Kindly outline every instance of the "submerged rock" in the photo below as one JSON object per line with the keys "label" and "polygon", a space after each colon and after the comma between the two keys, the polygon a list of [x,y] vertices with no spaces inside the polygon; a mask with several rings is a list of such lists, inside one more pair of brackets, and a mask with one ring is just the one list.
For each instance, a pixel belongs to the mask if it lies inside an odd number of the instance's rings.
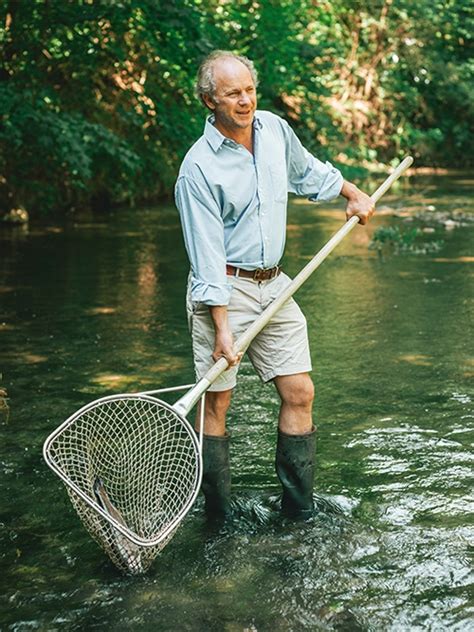
{"label": "submerged rock", "polygon": [[452,230],[460,225],[459,223],[453,220],[449,219],[448,218],[445,222],[444,220],[444,228],[447,230]]}
{"label": "submerged rock", "polygon": [[6,389],[0,387],[0,417],[4,422],[8,422],[10,410],[8,402],[8,395]]}

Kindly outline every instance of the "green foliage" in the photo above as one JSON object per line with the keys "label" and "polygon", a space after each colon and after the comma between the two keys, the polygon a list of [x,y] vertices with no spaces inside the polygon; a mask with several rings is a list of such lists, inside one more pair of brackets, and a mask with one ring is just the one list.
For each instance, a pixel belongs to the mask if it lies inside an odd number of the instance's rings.
{"label": "green foliage", "polygon": [[354,165],[393,160],[410,150],[419,164],[468,165],[472,160],[474,67],[471,48],[474,16],[465,0],[407,0],[367,2],[356,0],[329,0],[316,3],[309,0],[246,0],[234,4],[225,0],[109,0],[77,0],[73,2],[34,0],[0,0],[0,208],[23,205],[32,213],[63,211],[84,206],[103,207],[115,203],[134,203],[170,193],[180,161],[192,142],[201,134],[205,111],[192,95],[197,64],[214,48],[230,49],[252,57],[260,74],[260,107],[271,109],[289,120],[307,147],[320,157]]}

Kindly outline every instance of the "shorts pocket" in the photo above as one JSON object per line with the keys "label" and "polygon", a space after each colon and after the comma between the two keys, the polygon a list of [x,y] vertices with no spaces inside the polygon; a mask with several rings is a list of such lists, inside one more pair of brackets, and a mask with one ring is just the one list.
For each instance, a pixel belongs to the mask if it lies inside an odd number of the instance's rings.
{"label": "shorts pocket", "polygon": [[192,302],[191,305],[191,310],[193,315],[195,315],[200,309],[202,305],[202,303],[200,302]]}

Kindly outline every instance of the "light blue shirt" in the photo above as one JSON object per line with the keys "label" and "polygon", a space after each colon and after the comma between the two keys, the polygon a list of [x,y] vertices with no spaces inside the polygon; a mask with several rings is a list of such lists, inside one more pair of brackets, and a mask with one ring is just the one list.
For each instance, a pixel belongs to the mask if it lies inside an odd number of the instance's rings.
{"label": "light blue shirt", "polygon": [[327,201],[339,196],[343,182],[342,174],[328,162],[322,163],[305,149],[286,121],[267,111],[257,111],[254,120],[254,156],[243,146],[221,134],[213,124],[213,115],[207,119],[203,135],[189,150],[182,163],[175,189],[175,199],[180,214],[186,248],[191,264],[191,300],[209,305],[225,305],[229,303],[232,287],[226,274],[226,263],[245,269],[270,268],[278,265],[285,248],[288,192],[308,197],[312,201]]}

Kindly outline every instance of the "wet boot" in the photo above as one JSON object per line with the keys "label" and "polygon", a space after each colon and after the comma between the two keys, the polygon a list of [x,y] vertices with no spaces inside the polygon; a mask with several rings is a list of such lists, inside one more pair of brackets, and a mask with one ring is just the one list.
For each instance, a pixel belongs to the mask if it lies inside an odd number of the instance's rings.
{"label": "wet boot", "polygon": [[314,507],[313,496],[313,485],[315,465],[316,439],[316,430],[314,426],[311,432],[301,435],[288,435],[278,430],[278,435],[275,466],[277,474],[283,488],[281,507],[284,514],[290,517],[308,518],[312,515]]}
{"label": "wet boot", "polygon": [[217,436],[203,435],[203,475],[201,488],[205,497],[205,510],[209,517],[218,518],[224,518],[231,513],[230,498],[230,492],[231,484],[229,451],[230,437],[227,433],[225,436]]}

